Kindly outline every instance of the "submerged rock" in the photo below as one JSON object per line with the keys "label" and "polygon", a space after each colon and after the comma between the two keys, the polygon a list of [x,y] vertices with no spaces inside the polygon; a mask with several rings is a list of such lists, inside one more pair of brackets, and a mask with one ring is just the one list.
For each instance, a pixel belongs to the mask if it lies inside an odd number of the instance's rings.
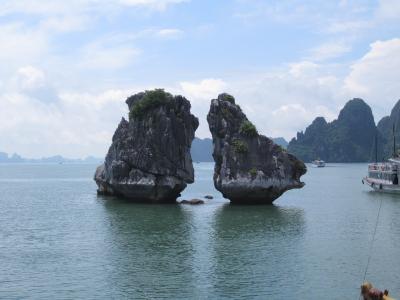
{"label": "submerged rock", "polygon": [[304,183],[300,181],[300,177],[307,172],[304,163],[276,144],[270,139],[258,133],[256,128],[247,118],[239,106],[235,104],[235,100],[233,96],[226,94],[220,94],[217,99],[212,100],[210,110],[207,117],[214,144],[213,156],[215,161],[214,178],[214,185],[221,193],[233,203],[256,204],[270,204],[287,190],[304,187]]}
{"label": "submerged rock", "polygon": [[190,200],[183,200],[179,203],[182,204],[197,205],[204,204],[205,202],[203,200],[199,199],[192,199]]}
{"label": "submerged rock", "polygon": [[122,119],[114,134],[111,146],[105,159],[105,163],[97,168],[94,178],[98,186],[98,194],[119,195],[136,201],[153,202],[174,202],[186,185],[194,181],[194,173],[190,151],[190,147],[196,130],[199,124],[197,118],[190,113],[191,103],[182,96],[175,96],[174,96],[159,89],[136,94],[125,100],[129,107],[129,121]]}

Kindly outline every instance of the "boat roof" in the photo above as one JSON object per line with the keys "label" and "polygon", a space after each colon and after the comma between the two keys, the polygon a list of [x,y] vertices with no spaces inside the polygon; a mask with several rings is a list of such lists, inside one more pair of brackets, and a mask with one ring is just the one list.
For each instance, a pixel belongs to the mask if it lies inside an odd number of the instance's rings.
{"label": "boat roof", "polygon": [[397,158],[390,158],[388,161],[392,163],[399,164],[400,164],[400,158],[396,157]]}

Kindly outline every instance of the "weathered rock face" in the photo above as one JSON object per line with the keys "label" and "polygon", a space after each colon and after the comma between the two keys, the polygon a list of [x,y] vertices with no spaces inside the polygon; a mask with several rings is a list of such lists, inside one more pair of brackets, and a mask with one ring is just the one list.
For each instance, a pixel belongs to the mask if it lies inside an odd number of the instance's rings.
{"label": "weathered rock face", "polygon": [[270,204],[287,190],[305,186],[299,179],[306,171],[305,164],[274,143],[268,138],[259,134],[254,126],[247,118],[235,101],[233,97],[227,94],[220,94],[217,99],[212,100],[210,110],[207,118],[212,136],[214,145],[213,156],[215,161],[214,180],[215,188],[233,203],[254,204]]}
{"label": "weathered rock face", "polygon": [[97,168],[94,178],[98,186],[99,194],[120,195],[137,201],[152,202],[174,202],[186,185],[194,181],[194,173],[190,151],[190,147],[196,130],[199,124],[197,118],[190,113],[191,103],[182,96],[174,96],[161,90],[141,92],[126,99],[130,112],[129,122],[123,118],[114,134],[111,146],[105,159],[105,163]]}

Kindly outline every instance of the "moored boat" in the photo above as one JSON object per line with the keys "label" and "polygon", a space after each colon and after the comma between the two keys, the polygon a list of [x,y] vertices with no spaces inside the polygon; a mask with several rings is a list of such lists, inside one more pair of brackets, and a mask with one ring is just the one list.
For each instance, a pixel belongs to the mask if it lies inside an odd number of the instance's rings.
{"label": "moored boat", "polygon": [[373,189],[377,191],[393,193],[400,193],[399,177],[400,163],[400,158],[392,158],[387,161],[389,162],[381,163],[372,163],[368,165],[368,175],[362,179],[362,183],[369,185]]}
{"label": "moored boat", "polygon": [[317,159],[319,160],[316,160],[312,161],[312,165],[316,167],[325,167],[326,163],[325,165],[325,161],[321,160]]}
{"label": "moored boat", "polygon": [[395,131],[394,124],[393,126],[393,157],[386,162],[378,163],[378,153],[377,136],[375,139],[375,163],[368,164],[368,175],[362,179],[362,183],[369,185],[373,189],[377,191],[391,193],[400,193],[399,177],[400,167],[400,158],[397,154],[396,148]]}

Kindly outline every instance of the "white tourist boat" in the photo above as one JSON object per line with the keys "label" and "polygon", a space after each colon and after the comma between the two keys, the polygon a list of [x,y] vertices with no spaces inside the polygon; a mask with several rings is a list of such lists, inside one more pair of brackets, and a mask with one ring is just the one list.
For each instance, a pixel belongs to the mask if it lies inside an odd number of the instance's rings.
{"label": "white tourist boat", "polygon": [[368,165],[368,175],[362,179],[363,184],[367,184],[373,189],[377,191],[392,193],[400,193],[399,177],[400,165],[400,158],[392,158],[387,161],[389,162],[381,163],[372,163]]}
{"label": "white tourist boat", "polygon": [[316,167],[325,167],[326,163],[325,165],[325,161],[321,160],[317,159],[319,160],[316,160],[312,161],[312,165]]}
{"label": "white tourist boat", "polygon": [[377,191],[391,193],[400,193],[399,177],[400,167],[400,156],[395,153],[397,153],[396,149],[395,130],[393,125],[393,157],[386,162],[382,163],[378,163],[377,160],[378,155],[377,152],[378,145],[377,144],[377,138],[375,138],[375,163],[368,164],[368,175],[362,179],[362,183],[369,185],[373,189]]}

